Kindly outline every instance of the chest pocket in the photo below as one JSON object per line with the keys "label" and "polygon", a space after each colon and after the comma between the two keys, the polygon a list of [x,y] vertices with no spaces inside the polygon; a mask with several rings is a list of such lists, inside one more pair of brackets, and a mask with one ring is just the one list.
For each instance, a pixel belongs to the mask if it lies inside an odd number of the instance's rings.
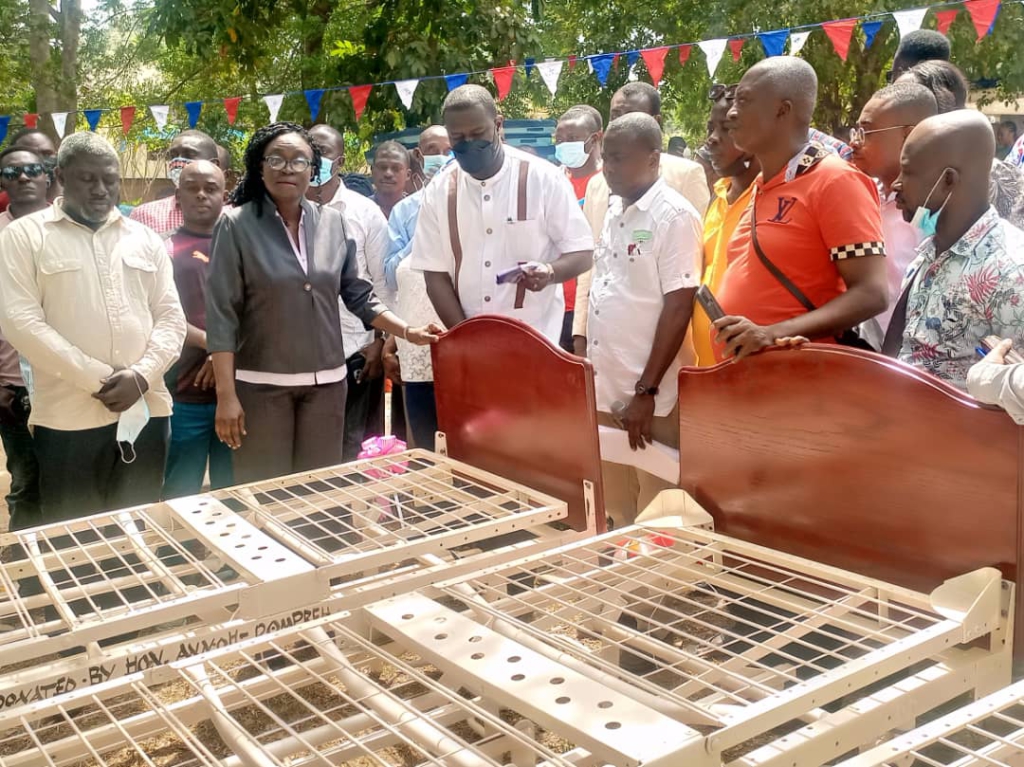
{"label": "chest pocket", "polygon": [[156,265],[149,260],[134,253],[129,253],[122,256],[123,263],[126,268],[140,272],[149,273],[155,273],[157,269]]}
{"label": "chest pocket", "polygon": [[47,252],[41,256],[38,267],[40,272],[45,275],[50,276],[62,273],[80,271],[82,268],[82,261],[80,257],[64,253],[55,253]]}

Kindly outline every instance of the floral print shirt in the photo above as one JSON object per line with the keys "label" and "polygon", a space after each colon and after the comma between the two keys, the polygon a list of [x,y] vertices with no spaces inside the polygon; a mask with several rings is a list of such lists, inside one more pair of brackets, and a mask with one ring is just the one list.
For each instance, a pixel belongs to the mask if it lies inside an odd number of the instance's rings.
{"label": "floral print shirt", "polygon": [[1024,233],[1000,218],[994,208],[990,208],[947,252],[937,254],[931,237],[918,248],[918,256],[910,266],[904,288],[911,283],[907,300],[906,324],[898,359],[935,375],[960,389],[966,389],[967,372],[978,359],[976,349],[983,337],[990,335],[1013,339],[1015,347],[1024,349]]}

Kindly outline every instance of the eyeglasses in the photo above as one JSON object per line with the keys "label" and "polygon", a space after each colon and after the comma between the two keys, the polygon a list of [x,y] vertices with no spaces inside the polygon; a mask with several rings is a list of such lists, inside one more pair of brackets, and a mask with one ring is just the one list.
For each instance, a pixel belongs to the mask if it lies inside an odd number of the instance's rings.
{"label": "eyeglasses", "polygon": [[851,144],[857,144],[862,145],[865,141],[867,136],[876,133],[899,129],[916,127],[911,125],[897,125],[879,129],[865,130],[858,126],[851,128],[849,138]]}
{"label": "eyeglasses", "polygon": [[731,102],[734,98],[738,84],[727,84],[716,83],[710,88],[708,96],[711,101],[716,102],[723,98]]}
{"label": "eyeglasses", "polygon": [[39,163],[33,163],[28,165],[14,166],[9,166],[0,170],[0,178],[6,181],[14,181],[24,174],[30,179],[34,179],[39,177],[46,173],[45,167]]}
{"label": "eyeglasses", "polygon": [[289,161],[277,155],[272,155],[267,157],[263,158],[263,162],[273,170],[280,171],[286,168],[296,173],[302,173],[308,170],[312,164],[311,160],[304,157],[298,157]]}

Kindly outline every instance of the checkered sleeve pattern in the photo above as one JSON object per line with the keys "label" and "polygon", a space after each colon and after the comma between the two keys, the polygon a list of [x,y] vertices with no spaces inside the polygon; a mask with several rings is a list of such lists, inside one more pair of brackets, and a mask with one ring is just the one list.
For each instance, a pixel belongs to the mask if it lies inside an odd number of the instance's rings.
{"label": "checkered sleeve pattern", "polygon": [[878,241],[873,242],[869,242],[850,244],[835,247],[830,249],[830,256],[833,261],[843,260],[868,256],[885,256],[884,242]]}

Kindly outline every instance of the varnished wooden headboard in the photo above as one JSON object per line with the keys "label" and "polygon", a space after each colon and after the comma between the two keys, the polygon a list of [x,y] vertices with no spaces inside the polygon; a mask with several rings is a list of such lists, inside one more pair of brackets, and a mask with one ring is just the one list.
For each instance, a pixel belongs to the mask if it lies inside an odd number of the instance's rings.
{"label": "varnished wooden headboard", "polygon": [[593,370],[589,362],[562,352],[530,327],[506,317],[480,316],[459,324],[433,345],[432,352],[439,429],[446,434],[448,455],[564,500],[569,506],[568,524],[578,531],[587,530],[587,512],[583,489],[584,479],[594,484],[594,510],[597,532],[605,531]]}
{"label": "varnished wooden headboard", "polygon": [[945,579],[984,566],[998,566],[1007,578],[1018,582],[1016,648],[1024,650],[1024,590],[1020,585],[1024,502],[1024,427],[1017,427],[1004,412],[981,407],[968,396],[933,377],[881,356],[839,347],[809,345],[800,349],[770,352],[712,368],[687,368],[680,372],[681,483],[716,519],[716,529],[722,533],[917,589],[929,591]]}

